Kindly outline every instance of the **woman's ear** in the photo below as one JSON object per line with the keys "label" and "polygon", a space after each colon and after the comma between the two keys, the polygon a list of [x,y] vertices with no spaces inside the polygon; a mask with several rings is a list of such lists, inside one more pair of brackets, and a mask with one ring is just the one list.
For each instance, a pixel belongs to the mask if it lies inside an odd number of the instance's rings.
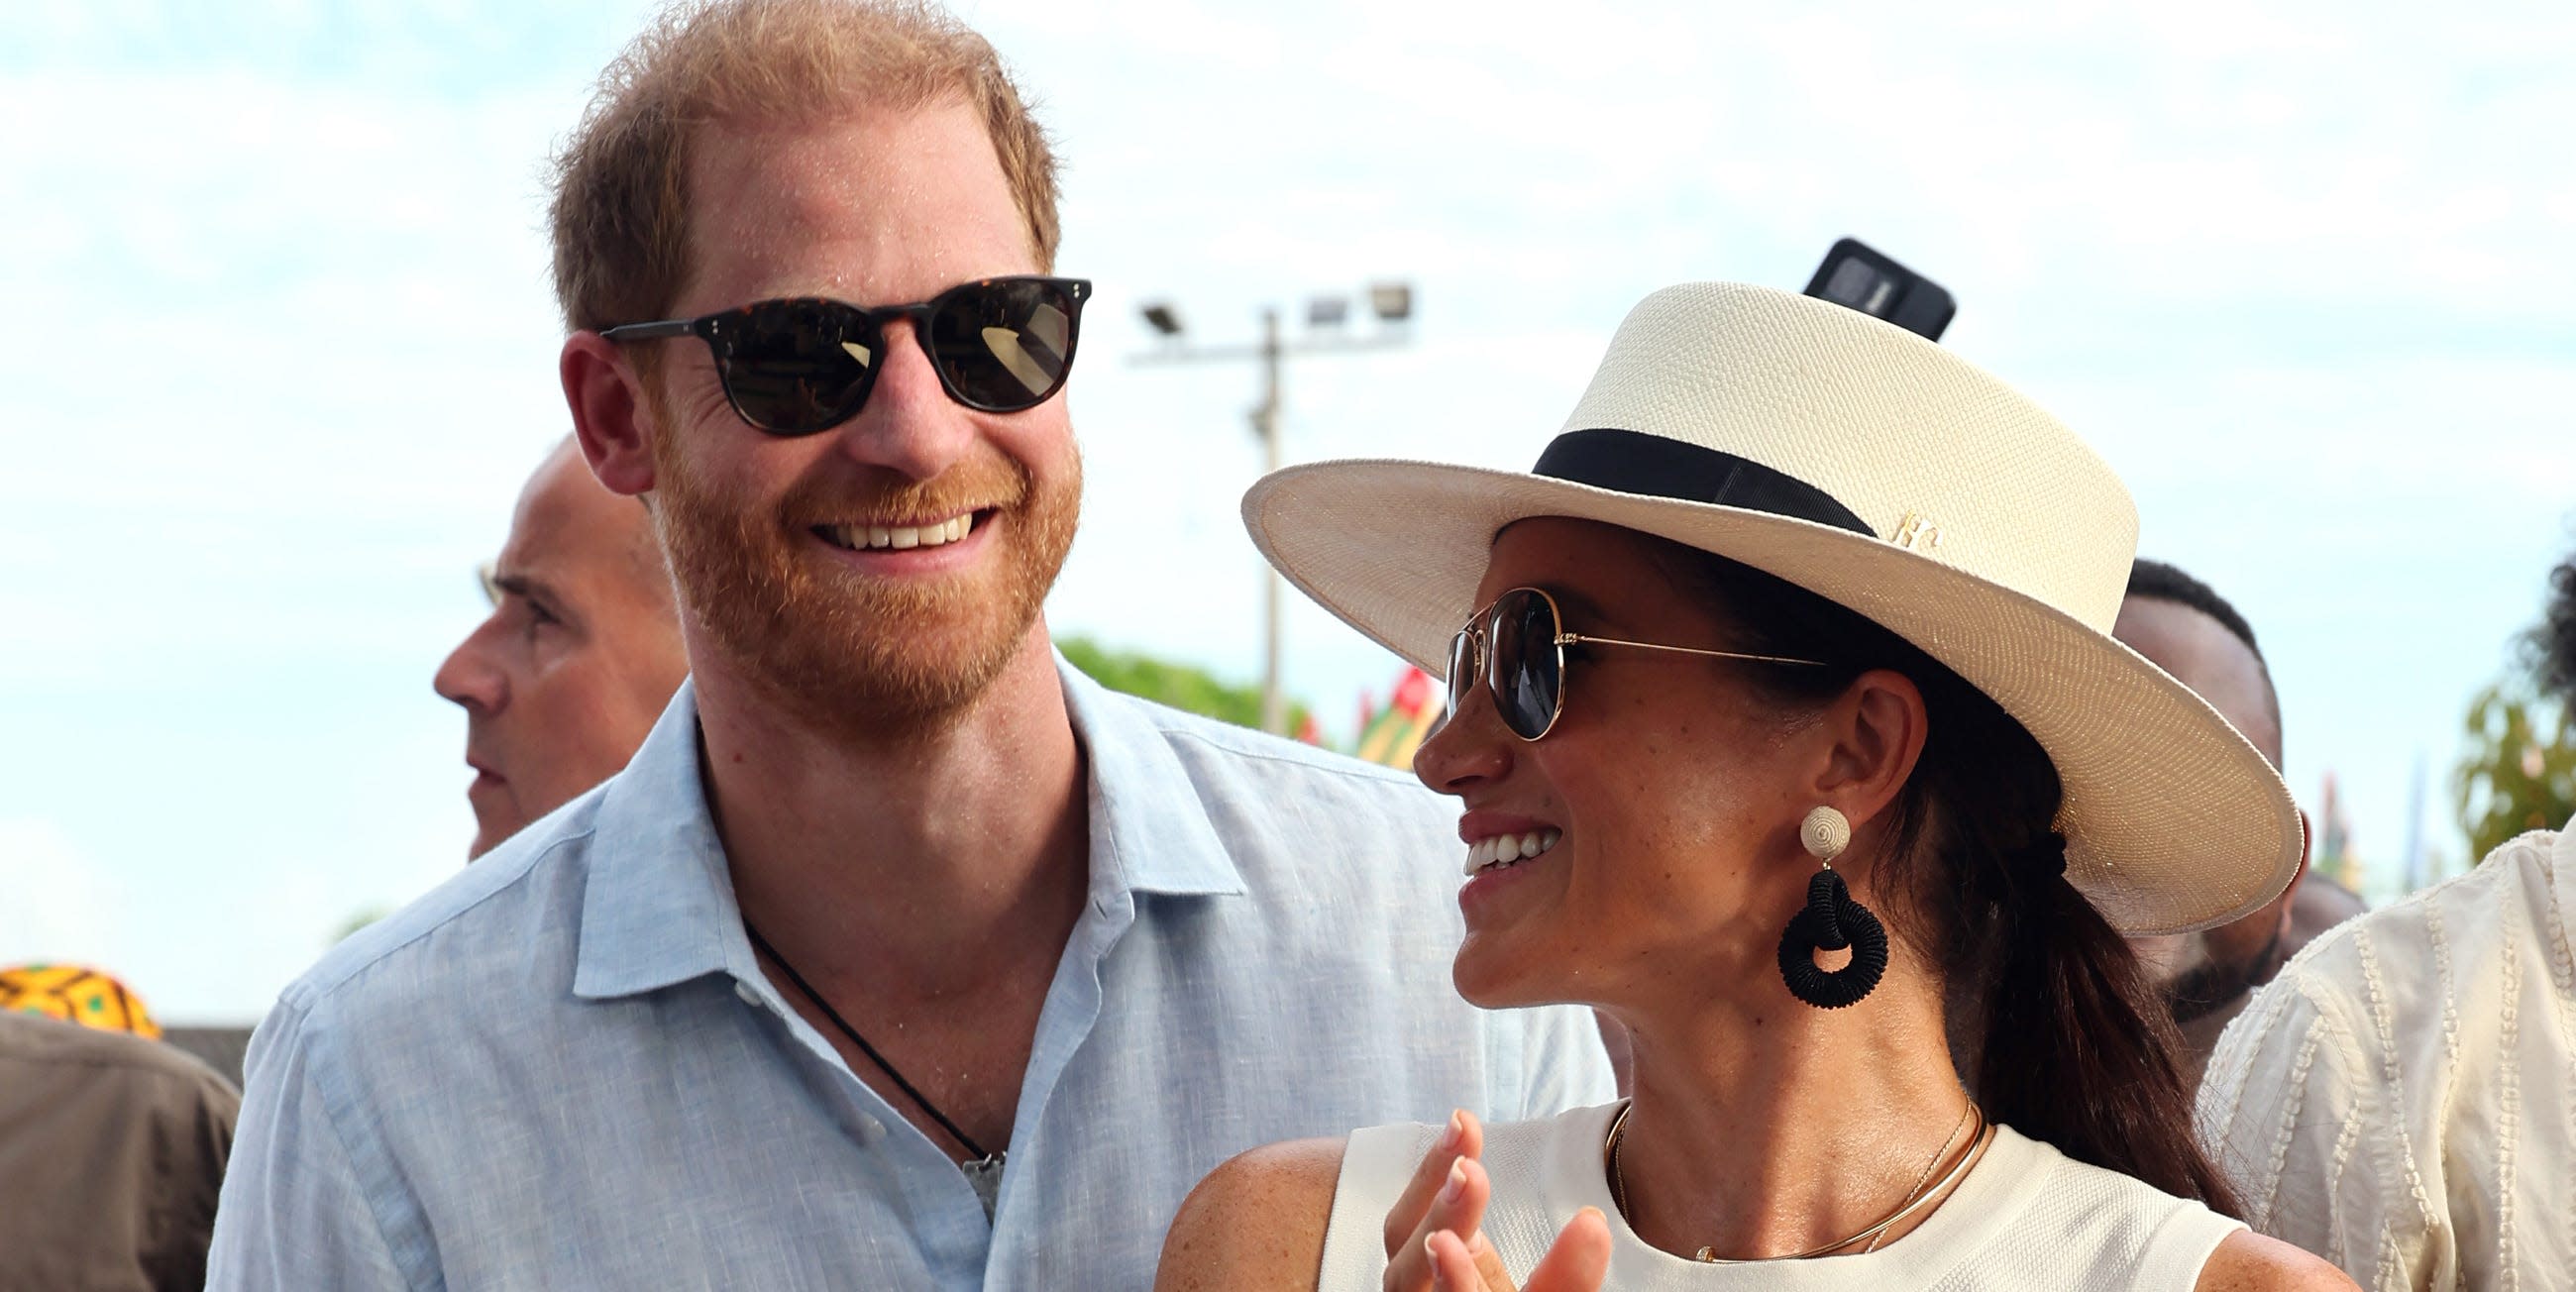
{"label": "woman's ear", "polygon": [[1927,710],[1921,693],[1911,679],[1894,670],[1878,669],[1863,673],[1824,714],[1821,726],[1832,742],[1814,789],[1816,802],[1836,807],[1857,827],[1874,818],[1899,796],[1919,758],[1928,735]]}

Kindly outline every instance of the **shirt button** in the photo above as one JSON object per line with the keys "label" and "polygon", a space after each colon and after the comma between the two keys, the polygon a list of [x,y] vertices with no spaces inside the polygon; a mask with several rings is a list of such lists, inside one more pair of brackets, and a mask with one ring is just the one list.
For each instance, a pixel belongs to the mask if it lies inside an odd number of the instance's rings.
{"label": "shirt button", "polygon": [[859,1138],[863,1144],[873,1145],[885,1136],[885,1128],[883,1123],[873,1117],[861,1116],[856,1127]]}
{"label": "shirt button", "polygon": [[757,989],[748,982],[736,979],[734,989],[736,994],[743,1002],[756,1008],[766,1008],[762,998]]}

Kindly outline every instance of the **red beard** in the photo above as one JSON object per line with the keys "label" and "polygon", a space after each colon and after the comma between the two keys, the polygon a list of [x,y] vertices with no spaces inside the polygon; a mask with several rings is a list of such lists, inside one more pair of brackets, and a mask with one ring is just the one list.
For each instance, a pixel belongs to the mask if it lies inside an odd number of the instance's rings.
{"label": "red beard", "polygon": [[[1079,514],[1079,457],[1066,480],[1043,486],[1025,464],[991,452],[919,483],[881,470],[854,486],[843,476],[802,480],[770,509],[736,498],[692,473],[664,436],[656,436],[656,519],[682,607],[744,678],[804,719],[853,736],[876,737],[942,725],[971,709],[1026,640],[1069,550]],[[889,580],[852,571],[819,549],[812,527],[875,516],[940,517],[970,511],[994,550],[968,571],[932,579]]]}

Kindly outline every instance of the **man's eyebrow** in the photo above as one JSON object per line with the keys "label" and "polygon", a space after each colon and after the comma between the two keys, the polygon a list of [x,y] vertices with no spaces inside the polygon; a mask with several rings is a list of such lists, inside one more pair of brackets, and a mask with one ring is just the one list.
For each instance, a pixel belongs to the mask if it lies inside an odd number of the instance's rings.
{"label": "man's eyebrow", "polygon": [[522,573],[496,574],[491,579],[492,585],[503,593],[522,598],[546,601],[550,608],[560,608],[563,600],[553,587],[541,579]]}

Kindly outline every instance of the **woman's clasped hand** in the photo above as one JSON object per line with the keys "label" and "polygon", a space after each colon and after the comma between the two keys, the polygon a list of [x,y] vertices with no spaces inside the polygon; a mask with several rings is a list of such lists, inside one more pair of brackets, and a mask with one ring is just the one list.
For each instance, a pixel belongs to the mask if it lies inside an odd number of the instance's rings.
{"label": "woman's clasped hand", "polygon": [[1598,1292],[1605,1284],[1612,1241],[1603,1213],[1584,1208],[1569,1221],[1524,1284],[1516,1284],[1479,1228],[1491,1193],[1491,1181],[1480,1160],[1483,1130],[1472,1113],[1456,1111],[1386,1217],[1387,1269],[1383,1285],[1386,1292]]}

